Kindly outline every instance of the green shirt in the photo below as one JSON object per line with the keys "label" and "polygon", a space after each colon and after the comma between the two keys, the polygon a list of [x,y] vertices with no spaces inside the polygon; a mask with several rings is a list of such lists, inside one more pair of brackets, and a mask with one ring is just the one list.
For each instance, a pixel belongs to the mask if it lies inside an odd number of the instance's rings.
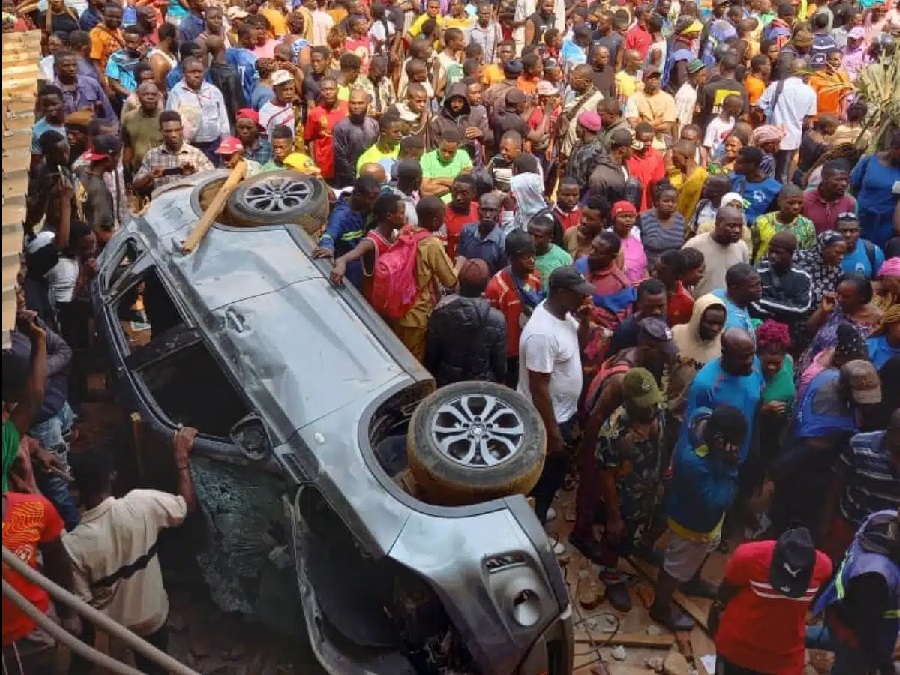
{"label": "green shirt", "polygon": [[17,456],[20,442],[19,432],[10,419],[2,423],[2,493],[8,493],[8,474]]}
{"label": "green shirt", "polygon": [[[420,163],[422,168],[423,178],[429,179],[440,178],[454,178],[464,170],[469,169],[473,166],[470,158],[467,152],[460,147],[451,161],[444,163],[440,160],[439,150],[434,150],[423,155]],[[440,198],[446,203],[451,202],[451,195],[449,191]]]}
{"label": "green shirt", "polygon": [[540,274],[543,283],[546,284],[550,274],[557,268],[573,264],[573,258],[569,253],[557,245],[551,243],[549,249],[545,254],[536,257],[535,262],[536,267]]}
{"label": "green shirt", "polygon": [[399,153],[399,143],[391,152],[385,153],[381,152],[377,142],[361,154],[357,162],[356,169],[358,174],[361,167],[367,163],[382,163],[382,160],[389,160],[382,164],[385,168],[386,172],[390,175],[389,168],[394,161],[396,161]]}
{"label": "green shirt", "polygon": [[781,370],[769,379],[766,380],[764,389],[762,393],[762,402],[766,403],[778,401],[785,403],[789,409],[796,396],[796,390],[794,380],[794,371],[792,358],[788,354],[784,360]]}

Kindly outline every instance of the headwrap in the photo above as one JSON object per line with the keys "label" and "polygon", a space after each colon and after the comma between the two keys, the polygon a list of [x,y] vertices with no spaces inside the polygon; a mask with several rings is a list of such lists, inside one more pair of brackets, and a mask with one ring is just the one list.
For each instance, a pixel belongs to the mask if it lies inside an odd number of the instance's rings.
{"label": "headwrap", "polygon": [[883,335],[887,330],[888,326],[900,322],[900,304],[893,304],[884,311],[879,325],[872,333],[873,336],[878,335]]}
{"label": "headwrap", "polygon": [[752,137],[755,144],[759,145],[770,142],[779,142],[786,136],[786,131],[782,125],[763,125],[756,128],[753,132]]}
{"label": "headwrap", "polygon": [[801,249],[795,252],[794,259],[795,267],[804,271],[810,275],[813,306],[818,306],[825,294],[834,291],[838,280],[843,273],[842,267],[838,265],[828,265],[824,262],[823,255],[825,249],[845,239],[835,230],[828,230],[818,235],[814,249]]}
{"label": "headwrap", "polygon": [[834,349],[836,354],[846,357],[855,358],[857,355],[867,353],[867,347],[864,339],[857,329],[852,325],[848,323],[841,323],[836,330],[836,343]]}
{"label": "headwrap", "polygon": [[879,276],[892,277],[900,278],[900,257],[895,256],[888,259],[882,264],[879,272]]}
{"label": "headwrap", "polygon": [[743,210],[749,206],[749,202],[743,198],[741,194],[736,192],[730,192],[723,195],[723,196],[720,202],[720,207],[729,205],[735,201],[740,203]]}
{"label": "headwrap", "polygon": [[510,189],[516,200],[518,209],[513,224],[514,229],[526,230],[529,223],[538,213],[548,207],[543,195],[544,187],[541,177],[535,173],[524,173],[513,176],[510,182]]}

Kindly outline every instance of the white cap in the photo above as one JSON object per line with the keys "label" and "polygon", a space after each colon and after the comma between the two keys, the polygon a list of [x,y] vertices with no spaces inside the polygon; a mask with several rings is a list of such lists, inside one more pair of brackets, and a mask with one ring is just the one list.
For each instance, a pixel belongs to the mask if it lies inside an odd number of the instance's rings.
{"label": "white cap", "polygon": [[293,77],[288,71],[284,70],[277,70],[272,74],[271,79],[271,83],[273,87],[277,86],[293,81]]}

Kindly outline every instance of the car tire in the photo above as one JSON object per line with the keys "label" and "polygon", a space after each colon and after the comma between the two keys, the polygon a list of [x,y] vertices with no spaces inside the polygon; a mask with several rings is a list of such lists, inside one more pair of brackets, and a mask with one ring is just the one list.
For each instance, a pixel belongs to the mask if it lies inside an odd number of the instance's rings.
{"label": "car tire", "polygon": [[546,432],[541,418],[532,404],[512,389],[492,382],[470,381],[452,384],[437,390],[423,400],[413,413],[407,432],[407,449],[409,468],[424,500],[430,504],[448,506],[470,505],[518,494],[529,494],[541,474],[546,453]]}
{"label": "car tire", "polygon": [[292,170],[278,170],[255,175],[241,182],[228,200],[226,208],[227,222],[237,226],[296,224],[312,236],[326,224],[329,214],[328,187],[321,179],[304,175]]}

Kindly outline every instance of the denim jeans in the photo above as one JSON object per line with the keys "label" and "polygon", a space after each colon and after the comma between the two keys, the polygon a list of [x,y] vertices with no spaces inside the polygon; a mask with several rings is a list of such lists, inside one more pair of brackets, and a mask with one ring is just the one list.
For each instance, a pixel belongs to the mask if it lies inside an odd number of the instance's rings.
{"label": "denim jeans", "polygon": [[66,439],[71,432],[74,422],[74,413],[69,404],[65,403],[56,415],[32,426],[28,433],[39,442],[41,446],[55,454],[64,468],[68,469],[68,463],[67,458],[69,447]]}
{"label": "denim jeans", "polygon": [[[42,446],[56,457],[65,470],[69,471],[68,458],[69,445],[67,439],[74,423],[74,415],[70,405],[66,402],[56,415],[33,426],[29,431],[29,435],[36,439]],[[69,489],[68,481],[58,474],[44,469],[40,464],[33,466],[36,484],[43,494],[54,506],[63,520],[67,530],[71,531],[80,521],[80,513]]]}

